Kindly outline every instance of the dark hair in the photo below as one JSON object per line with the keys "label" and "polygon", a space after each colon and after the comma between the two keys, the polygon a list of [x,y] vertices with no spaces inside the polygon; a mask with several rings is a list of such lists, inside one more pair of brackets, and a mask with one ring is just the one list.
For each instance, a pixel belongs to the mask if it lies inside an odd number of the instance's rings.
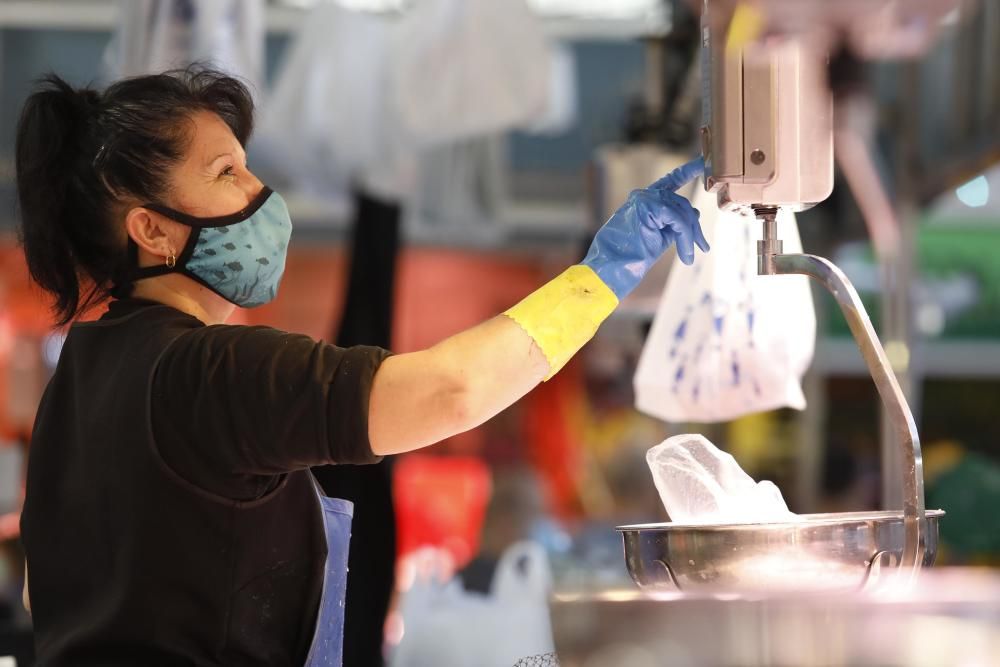
{"label": "dark hair", "polygon": [[117,221],[128,201],[158,201],[166,194],[169,170],[182,159],[189,142],[189,124],[192,114],[206,109],[220,115],[244,146],[253,129],[253,102],[246,86],[236,79],[200,65],[185,69],[121,80],[101,92],[90,88],[75,89],[53,73],[42,78],[24,105],[17,128],[15,165],[20,218],[20,237],[31,278],[55,297],[54,309],[59,326],[109,297],[115,284],[127,280],[130,260],[124,231]]}

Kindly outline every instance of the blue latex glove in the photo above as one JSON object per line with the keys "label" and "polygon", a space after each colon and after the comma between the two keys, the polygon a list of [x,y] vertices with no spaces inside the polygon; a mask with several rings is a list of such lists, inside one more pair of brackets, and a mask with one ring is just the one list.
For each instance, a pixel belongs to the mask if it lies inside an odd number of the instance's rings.
{"label": "blue latex glove", "polygon": [[676,242],[678,257],[687,265],[693,264],[696,244],[704,253],[710,249],[699,222],[700,213],[682,196],[674,192],[705,171],[703,159],[699,158],[680,167],[645,189],[632,191],[625,203],[597,233],[582,264],[589,266],[614,293],[620,301],[637,286],[645,274],[670,246]]}

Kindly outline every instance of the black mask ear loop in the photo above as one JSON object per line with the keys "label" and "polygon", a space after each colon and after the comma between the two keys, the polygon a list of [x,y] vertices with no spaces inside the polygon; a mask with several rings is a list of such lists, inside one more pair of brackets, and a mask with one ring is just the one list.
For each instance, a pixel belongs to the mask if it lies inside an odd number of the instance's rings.
{"label": "black mask ear loop", "polygon": [[174,264],[170,265],[166,263],[145,267],[138,267],[138,246],[129,235],[127,242],[128,264],[129,268],[124,281],[115,285],[111,294],[117,298],[125,298],[130,294],[136,281],[160,276],[176,272],[184,273],[186,264],[193,253],[197,244],[197,240],[201,230],[197,227],[190,227],[190,232],[186,243],[180,254],[176,258]]}

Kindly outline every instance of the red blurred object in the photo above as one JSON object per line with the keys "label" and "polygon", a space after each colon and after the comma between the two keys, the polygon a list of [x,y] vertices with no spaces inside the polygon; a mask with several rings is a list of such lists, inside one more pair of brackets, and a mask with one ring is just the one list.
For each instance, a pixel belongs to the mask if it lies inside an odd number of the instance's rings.
{"label": "red blurred object", "polygon": [[529,444],[529,461],[545,482],[548,506],[555,515],[563,519],[579,517],[582,511],[579,489],[582,464],[579,444],[582,440],[580,429],[580,419],[573,414],[582,402],[582,368],[578,360],[573,359],[549,381],[539,385],[525,399],[525,431]]}
{"label": "red blurred object", "polygon": [[432,546],[446,549],[454,559],[457,569],[463,566],[478,552],[480,533],[491,490],[491,477],[488,467],[479,459],[471,457],[451,457],[410,454],[397,461],[394,472],[394,497],[397,519],[398,553],[399,559],[422,547]]}

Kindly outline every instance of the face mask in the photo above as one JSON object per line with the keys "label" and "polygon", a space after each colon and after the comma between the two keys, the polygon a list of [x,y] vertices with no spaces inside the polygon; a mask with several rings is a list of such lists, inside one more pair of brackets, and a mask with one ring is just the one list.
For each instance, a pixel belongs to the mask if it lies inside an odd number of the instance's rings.
{"label": "face mask", "polygon": [[173,266],[164,265],[139,269],[132,275],[134,280],[176,272],[188,276],[235,305],[248,308],[262,305],[274,299],[284,271],[287,249],[292,227],[286,204],[280,195],[265,187],[246,208],[230,215],[214,217],[196,217],[159,204],[144,204],[147,208],[192,228],[188,241]]}

